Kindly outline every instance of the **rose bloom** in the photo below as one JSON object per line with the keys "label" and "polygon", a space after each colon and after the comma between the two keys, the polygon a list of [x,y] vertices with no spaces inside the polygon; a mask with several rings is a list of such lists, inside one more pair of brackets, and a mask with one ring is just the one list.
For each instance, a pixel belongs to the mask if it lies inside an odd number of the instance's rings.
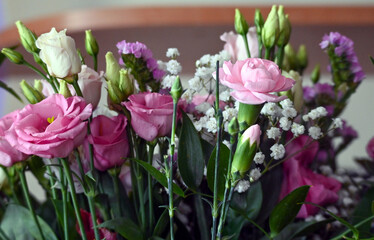
{"label": "rose bloom", "polygon": [[7,131],[11,126],[16,118],[17,113],[18,114],[19,110],[17,110],[13,112],[6,115],[0,119],[0,165],[7,167],[10,167],[17,162],[23,161],[23,160],[27,159],[28,156],[19,151],[14,148],[12,148],[8,141],[5,138],[5,131]]}
{"label": "rose bloom", "polygon": [[45,33],[39,36],[35,43],[40,50],[39,56],[42,60],[47,66],[48,70],[51,75],[59,78],[63,78],[79,73],[81,69],[81,62],[77,53],[74,39],[69,36],[66,36],[66,29],[58,32],[53,27],[49,33]]}
{"label": "rose bloom", "polygon": [[55,94],[35,104],[29,104],[19,111],[13,124],[9,130],[5,132],[5,137],[12,147],[26,154],[35,155],[47,158],[62,158],[67,157],[74,148],[82,144],[87,132],[86,121],[90,116],[92,112],[92,106],[79,97],[71,97],[66,99],[62,94]]}
{"label": "rose bloom", "polygon": [[[80,208],[80,212],[82,219],[87,239],[95,239],[95,234],[93,228],[93,224],[92,220],[91,213],[86,211]],[[117,240],[116,233],[112,232],[105,228],[99,228],[99,231],[100,239],[113,240]],[[77,232],[81,235],[81,232],[77,221],[76,228]],[[102,222],[98,216],[97,219],[97,225],[100,225]]]}
{"label": "rose bloom", "polygon": [[220,79],[221,84],[232,88],[231,96],[241,103],[256,105],[268,102],[278,102],[288,97],[284,96],[279,96],[271,93],[286,91],[292,88],[295,81],[289,78],[284,77],[281,73],[281,71],[277,65],[273,62],[268,60],[257,58],[249,58],[242,61],[237,61],[234,65],[230,62],[224,62],[223,67],[219,69]]}
{"label": "rose bloom", "polygon": [[[220,39],[225,42],[224,49],[224,50],[228,52],[231,57],[231,62],[235,62],[239,60],[244,60],[248,58],[246,48],[244,44],[244,42],[243,37],[238,34],[236,34],[232,31],[231,31],[227,33],[226,32],[220,36]],[[257,58],[258,56],[258,42],[256,30],[256,27],[250,27],[247,34],[247,38],[250,52],[252,58]]]}
{"label": "rose bloom", "polygon": [[374,136],[368,143],[366,147],[366,150],[370,158],[374,160]]}
{"label": "rose bloom", "polygon": [[115,116],[110,118],[104,115],[100,115],[92,119],[90,126],[91,130],[91,134],[87,138],[87,142],[85,142],[85,154],[87,159],[89,159],[89,152],[88,143],[93,145],[94,162],[95,168],[101,171],[116,167],[120,167],[124,162],[129,152],[129,146],[126,131],[127,119],[122,115]]}
{"label": "rose bloom", "polygon": [[[284,162],[283,167],[284,177],[280,197],[282,199],[293,190],[304,185],[311,185],[310,189],[305,201],[314,203],[322,206],[335,203],[339,198],[337,194],[341,187],[341,183],[335,179],[313,172],[309,167],[309,166],[313,161],[318,151],[319,147],[318,142],[312,142],[308,148],[297,154]],[[302,135],[287,145],[286,150],[287,154],[292,154],[304,147],[307,142],[310,141],[308,136]],[[303,204],[297,216],[299,218],[306,218],[317,213],[320,209],[309,204]]]}
{"label": "rose bloom", "polygon": [[[164,95],[157,93],[152,93],[147,92],[131,95],[128,102],[121,103],[130,111],[131,115],[131,124],[135,132],[142,138],[148,141],[153,141],[157,137],[167,136],[171,131],[172,126],[173,104],[173,98],[169,95]],[[184,102],[179,101],[178,106],[179,109],[182,105],[184,108]],[[177,118],[179,118],[181,114],[177,114]]]}

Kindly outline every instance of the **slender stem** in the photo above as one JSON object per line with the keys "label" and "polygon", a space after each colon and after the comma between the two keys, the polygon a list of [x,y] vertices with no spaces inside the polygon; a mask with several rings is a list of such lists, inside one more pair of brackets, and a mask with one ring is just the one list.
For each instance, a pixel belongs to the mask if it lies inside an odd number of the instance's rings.
{"label": "slender stem", "polygon": [[217,61],[216,64],[216,96],[215,107],[216,113],[218,112],[219,108],[219,61]]}
{"label": "slender stem", "polygon": [[[62,198],[63,206],[63,220],[64,238],[65,240],[69,240],[68,220],[67,213],[67,193],[66,178],[64,177],[64,173],[62,168],[60,168],[60,186]],[[59,160],[60,165],[62,165],[62,163],[60,159]]]}
{"label": "slender stem", "polygon": [[41,239],[44,240],[45,238],[42,231],[40,224],[34,209],[32,205],[27,184],[25,175],[24,168],[20,169],[18,169],[19,174],[23,191],[25,199],[32,216],[35,223],[37,227],[40,234]]}
{"label": "slender stem", "polygon": [[262,52],[263,46],[261,38],[261,35],[258,35],[258,57],[261,58],[262,58]]}
{"label": "slender stem", "polygon": [[80,210],[77,199],[76,193],[71,171],[69,167],[68,160],[65,158],[61,159],[61,160],[70,189],[70,193],[72,198],[72,201],[76,216],[81,233],[82,238],[83,240],[87,240],[87,238],[85,230],[82,219],[80,214]]}
{"label": "slender stem", "polygon": [[13,201],[14,199],[15,203],[20,204],[20,202],[18,198],[17,193],[15,190],[15,187],[14,174],[12,175],[10,175],[7,169],[8,168],[3,167],[4,170],[7,176],[10,183],[10,185]]}
{"label": "slender stem", "polygon": [[29,63],[26,61],[23,63],[28,67],[34,71],[49,82],[51,85],[55,93],[58,93],[58,90],[54,84],[51,79],[50,79],[42,72],[34,66]]}
{"label": "slender stem", "polygon": [[247,35],[245,34],[240,35],[242,36],[246,50],[248,59],[249,58],[251,58],[250,50],[249,49],[249,45],[247,37]]}
{"label": "slender stem", "polygon": [[111,174],[112,178],[113,185],[114,189],[114,192],[116,196],[116,202],[119,216],[122,216],[123,212],[120,204],[120,196],[119,185],[118,176],[118,172],[115,174]]}
{"label": "slender stem", "polygon": [[285,46],[282,46],[278,48],[277,57],[277,65],[278,65],[281,70],[282,68],[283,61],[284,55],[284,50]]}
{"label": "slender stem", "polygon": [[83,97],[83,95],[78,83],[78,76],[76,75],[74,75],[74,79],[72,84],[76,92],[77,96]]}
{"label": "slender stem", "polygon": [[94,70],[97,71],[98,67],[97,55],[95,55],[93,56],[94,66]]}
{"label": "slender stem", "polygon": [[[149,229],[152,229],[153,227],[154,222],[153,215],[154,214],[153,207],[153,197],[152,190],[153,192],[152,183],[152,177],[150,173],[148,171],[148,179],[147,177],[148,183],[148,193],[149,211]],[[155,143],[149,143],[148,162],[152,166],[154,147],[155,149]]]}
{"label": "slender stem", "polygon": [[90,211],[93,225],[94,232],[95,238],[96,240],[100,240],[101,239],[99,233],[99,231],[97,225],[97,220],[95,208],[94,197],[89,194],[88,193],[87,197]]}
{"label": "slender stem", "polygon": [[52,197],[55,201],[57,199],[57,195],[55,187],[54,188],[55,183],[53,178],[53,174],[51,169],[50,166],[46,166],[47,170],[48,173],[50,177],[49,178],[50,183],[51,187]]}
{"label": "slender stem", "polygon": [[271,48],[265,48],[265,59],[270,60],[270,58]]}

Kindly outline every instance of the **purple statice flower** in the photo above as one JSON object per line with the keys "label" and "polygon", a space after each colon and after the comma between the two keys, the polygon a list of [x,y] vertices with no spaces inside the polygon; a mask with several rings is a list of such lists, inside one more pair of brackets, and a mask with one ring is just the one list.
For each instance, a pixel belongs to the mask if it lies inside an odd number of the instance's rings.
{"label": "purple statice flower", "polygon": [[311,101],[315,98],[316,94],[316,91],[315,91],[314,87],[309,86],[305,86],[304,88],[303,86],[303,93],[304,99],[306,102],[310,102]]}
{"label": "purple statice flower", "polygon": [[332,98],[336,98],[335,97],[334,89],[332,85],[327,83],[318,83],[313,86],[307,86],[303,88],[303,92],[304,98],[305,101],[309,102],[316,98],[319,95],[323,94],[328,96]]}
{"label": "purple statice flower", "polygon": [[337,133],[343,137],[344,138],[349,138],[354,139],[358,137],[358,135],[357,131],[350,126],[349,126],[345,120],[343,120],[343,127],[340,129],[336,129]]}
{"label": "purple statice flower", "polygon": [[350,70],[352,73],[354,77],[353,78],[353,82],[358,83],[362,81],[365,77],[365,73],[363,71],[361,66],[358,61],[358,59],[355,52],[354,51],[354,43],[352,40],[345,36],[337,32],[330,32],[330,34],[326,34],[323,38],[321,44],[320,42],[320,47],[324,50],[328,48],[329,45],[333,45],[335,47],[334,51],[335,55],[339,56],[340,57],[345,57],[345,58],[350,64]]}

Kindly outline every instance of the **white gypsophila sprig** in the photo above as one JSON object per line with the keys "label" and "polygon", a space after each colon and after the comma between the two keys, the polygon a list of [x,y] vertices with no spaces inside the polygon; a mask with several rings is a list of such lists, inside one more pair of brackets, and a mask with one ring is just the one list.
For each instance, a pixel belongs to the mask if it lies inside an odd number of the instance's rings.
{"label": "white gypsophila sprig", "polygon": [[281,105],[283,109],[290,108],[294,106],[293,103],[290,99],[284,99],[286,100],[282,100],[280,103],[280,105]]}
{"label": "white gypsophila sprig", "polygon": [[228,90],[226,90],[224,91],[219,94],[219,98],[221,101],[225,101],[225,102],[229,100],[230,98],[230,91]]}
{"label": "white gypsophila sprig", "polygon": [[249,189],[250,185],[250,182],[246,180],[240,180],[237,184],[234,190],[239,193],[241,193],[245,192]]}
{"label": "white gypsophila sprig", "polygon": [[343,123],[342,119],[338,118],[334,118],[333,121],[332,125],[334,129],[335,128],[343,128]]}
{"label": "white gypsophila sprig", "polygon": [[169,61],[166,66],[167,66],[167,71],[174,75],[178,75],[181,72],[182,68],[181,64],[177,61],[173,59]]}
{"label": "white gypsophila sprig", "polygon": [[253,182],[257,180],[261,177],[261,170],[259,168],[255,168],[251,170],[249,175],[251,183],[252,182]]}
{"label": "white gypsophila sprig", "polygon": [[205,116],[201,117],[198,121],[193,121],[195,127],[197,131],[201,131],[203,127],[205,127],[206,124],[209,119],[209,117]]}
{"label": "white gypsophila sprig", "polygon": [[171,88],[177,76],[171,75],[166,75],[163,79],[161,83],[162,87],[165,88]]}
{"label": "white gypsophila sprig", "polygon": [[283,145],[281,144],[275,143],[277,144],[275,144],[270,148],[271,152],[270,156],[274,158],[276,160],[282,159],[284,157],[285,153],[285,149]]}
{"label": "white gypsophila sprig", "polygon": [[226,106],[224,111],[222,112],[223,120],[228,122],[231,121],[232,118],[237,116],[238,112],[237,109],[228,107]]}
{"label": "white gypsophila sprig", "polygon": [[302,125],[297,123],[293,123],[291,129],[292,134],[293,132],[294,137],[297,137],[301,135],[305,132],[305,127]]}
{"label": "white gypsophila sprig", "polygon": [[303,120],[306,121],[310,118],[310,119],[315,120],[319,118],[327,116],[328,112],[327,111],[324,107],[321,106],[311,110],[307,115],[309,117],[305,117],[305,120],[303,115]]}
{"label": "white gypsophila sprig", "polygon": [[317,126],[313,126],[309,128],[308,131],[310,137],[316,140],[320,138],[322,135],[321,128]]}
{"label": "white gypsophila sprig", "polygon": [[168,48],[168,49],[166,53],[166,57],[174,59],[179,56],[180,56],[179,50],[176,48]]}
{"label": "white gypsophila sprig", "polygon": [[261,114],[272,117],[274,117],[278,116],[281,111],[280,107],[275,103],[269,102],[267,104],[266,102],[261,110]]}
{"label": "white gypsophila sprig", "polygon": [[188,81],[189,87],[191,89],[197,92],[201,91],[201,90],[204,86],[200,78],[195,76],[196,77],[194,77]]}
{"label": "white gypsophila sprig", "polygon": [[195,107],[195,110],[202,113],[207,113],[205,112],[211,108],[211,106],[208,102],[204,102],[200,104]]}
{"label": "white gypsophila sprig", "polygon": [[166,62],[164,62],[160,60],[157,61],[158,67],[159,69],[164,71],[168,71],[167,70]]}
{"label": "white gypsophila sprig", "polygon": [[253,161],[257,164],[259,165],[264,163],[265,155],[261,152],[257,152],[254,157]]}
{"label": "white gypsophila sprig", "polygon": [[195,91],[191,89],[188,89],[182,94],[181,98],[187,102],[188,103],[190,103],[192,101]]}
{"label": "white gypsophila sprig", "polygon": [[307,122],[308,120],[309,122],[309,118],[308,114],[306,114],[302,116],[303,121]]}
{"label": "white gypsophila sprig", "polygon": [[215,133],[217,132],[217,122],[215,117],[210,117],[212,118],[208,118],[210,119],[206,122],[205,127],[206,128],[208,132]]}
{"label": "white gypsophila sprig", "polygon": [[215,113],[215,109],[212,107],[210,107],[205,113],[206,116],[209,117],[214,117]]}
{"label": "white gypsophila sprig", "polygon": [[281,133],[280,129],[275,127],[271,127],[271,128],[267,130],[267,135],[269,139],[273,139],[276,140],[281,134]]}
{"label": "white gypsophila sprig", "polygon": [[286,107],[288,108],[284,108],[282,111],[282,115],[285,117],[289,118],[293,118],[297,116],[297,111],[292,107]]}
{"label": "white gypsophila sprig", "polygon": [[279,125],[281,129],[282,128],[285,132],[286,131],[290,130],[292,123],[287,117],[281,117],[279,121]]}

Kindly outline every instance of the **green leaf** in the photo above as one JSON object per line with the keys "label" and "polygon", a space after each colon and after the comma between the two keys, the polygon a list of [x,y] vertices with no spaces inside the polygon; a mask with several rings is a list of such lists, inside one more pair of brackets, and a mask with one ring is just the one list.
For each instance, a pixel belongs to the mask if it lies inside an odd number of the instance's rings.
{"label": "green leaf", "polygon": [[[77,232],[75,230],[76,220],[74,210],[72,204],[67,204],[67,209],[68,223],[69,235],[69,239],[74,239],[78,237],[77,234]],[[63,201],[55,199],[51,199],[51,201],[54,207],[59,222],[63,227]]]}
{"label": "green leaf", "polygon": [[2,81],[0,81],[0,88],[4,89],[6,91],[12,95],[18,100],[22,103],[23,103],[23,102],[19,95],[10,87],[5,83]]}
{"label": "green leaf", "polygon": [[[4,215],[0,226],[9,239],[16,240],[23,240],[34,239],[40,240],[41,238],[39,231],[37,227],[29,210],[22,206],[14,204],[9,204]],[[51,228],[43,219],[38,216],[38,219],[45,239],[52,240],[56,240],[58,239]]]}
{"label": "green leaf", "polygon": [[334,220],[332,219],[328,219],[326,220],[317,222],[317,221],[304,222],[300,222],[292,223],[286,226],[274,239],[275,240],[285,240],[294,239],[297,237],[307,236],[310,234],[315,232],[322,227],[326,226],[326,224],[331,222]]}
{"label": "green leaf", "polygon": [[[373,207],[374,193],[374,187],[371,187],[365,194],[362,198],[359,203],[356,207],[351,217],[349,218],[353,221],[350,222],[354,225],[369,217],[373,215],[372,211],[367,211]],[[364,224],[358,228],[360,235],[360,237],[364,237],[364,234],[360,233],[369,233],[370,232],[371,224],[370,222],[366,222],[368,223]]]}
{"label": "green leaf", "polygon": [[168,225],[169,223],[169,210],[167,209],[165,209],[159,218],[157,222],[153,231],[153,236],[160,236],[164,231]]}
{"label": "green leaf", "polygon": [[249,189],[249,190],[244,193],[239,193],[235,192],[232,199],[230,207],[241,213],[244,213],[247,217],[252,219],[254,220],[258,215],[260,211],[263,201],[263,197],[262,186],[261,182],[255,182]]}
{"label": "green leaf", "polygon": [[[135,161],[140,165],[156,179],[159,183],[165,187],[168,187],[167,179],[165,175],[164,175],[158,170],[151,165],[146,162],[136,159],[132,159]],[[183,191],[179,186],[174,183],[173,184],[173,192],[178,195],[182,197],[184,197],[185,196]]]}
{"label": "green leaf", "polygon": [[269,224],[271,232],[271,237],[274,237],[280,233],[282,229],[292,222],[298,213],[302,205],[300,203],[304,202],[309,190],[310,186],[301,186],[293,191],[289,194],[276,205],[271,214],[269,220]]}
{"label": "green leaf", "polygon": [[[218,173],[218,199],[223,201],[224,195],[226,178],[228,161],[229,159],[230,151],[228,147],[222,143],[221,142],[219,158]],[[216,148],[214,148],[214,149],[209,159],[209,160],[207,168],[207,178],[208,186],[213,193],[214,189],[214,178],[215,164],[216,152]]]}
{"label": "green leaf", "polygon": [[204,156],[201,143],[200,138],[193,124],[187,115],[183,112],[183,123],[179,140],[178,151],[178,167],[182,178],[185,184],[192,189],[196,190],[200,185],[203,177],[204,169]]}
{"label": "green leaf", "polygon": [[103,228],[105,228],[113,230],[118,233],[122,236],[130,240],[139,240],[144,239],[144,236],[140,228],[134,222],[129,219],[125,218],[115,218],[117,219],[110,220],[103,223],[98,226],[98,227]]}

